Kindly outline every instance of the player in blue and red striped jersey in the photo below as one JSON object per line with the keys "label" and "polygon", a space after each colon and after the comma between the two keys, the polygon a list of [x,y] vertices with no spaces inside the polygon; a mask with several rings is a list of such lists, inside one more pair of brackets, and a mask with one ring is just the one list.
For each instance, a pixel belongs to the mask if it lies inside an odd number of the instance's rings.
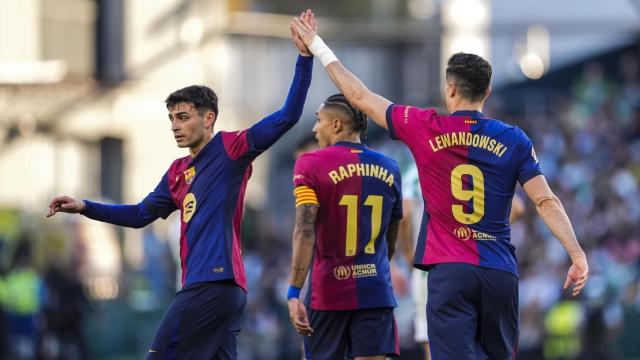
{"label": "player in blue and red striped jersey", "polygon": [[240,228],[246,184],[251,174],[251,162],[272,145],[300,119],[311,78],[313,59],[299,39],[294,36],[294,41],[300,51],[292,84],[283,107],[246,130],[213,134],[214,125],[218,117],[217,95],[210,88],[203,86],[190,86],[170,94],[166,101],[172,131],[179,148],[189,148],[191,154],[173,162],[154,191],[137,205],[106,205],[85,200],[78,201],[66,196],[53,198],[47,216],[51,216],[58,212],[80,213],[90,218],[122,226],[139,228],[145,226],[160,217],[165,218],[175,210],[180,210],[181,218],[180,251],[183,288],[177,293],[157,331],[148,355],[152,359],[235,359],[237,338],[246,301],[246,278],[241,256]]}
{"label": "player in blue and red striped jersey", "polygon": [[332,80],[355,107],[363,111],[379,125],[389,130],[391,137],[403,141],[415,157],[425,208],[422,226],[415,254],[414,267],[428,271],[429,300],[427,306],[428,331],[433,359],[513,359],[517,350],[518,318],[518,284],[517,265],[514,248],[510,241],[509,212],[516,183],[520,182],[527,195],[534,201],[538,213],[568,253],[572,261],[564,285],[566,289],[573,283],[573,296],[578,295],[588,279],[588,266],[585,254],[577,241],[572,227],[559,199],[553,194],[540,170],[531,141],[521,129],[491,118],[481,112],[490,92],[491,66],[487,61],[476,55],[460,53],[453,55],[447,63],[445,99],[449,115],[438,114],[435,110],[395,104],[371,91],[341,64],[329,48],[309,25],[314,18],[296,18],[291,26],[319,59]]}
{"label": "player in blue and red striped jersey", "polygon": [[[342,359],[345,355],[359,359],[383,359],[387,356],[399,356],[399,344],[393,309],[397,305],[392,290],[389,260],[394,253],[399,221],[402,217],[401,177],[397,163],[389,157],[370,149],[360,142],[360,136],[366,129],[366,116],[351,106],[342,94],[329,97],[317,110],[317,121],[313,130],[322,149],[301,155],[296,162],[294,173],[296,204],[296,224],[293,236],[292,268],[288,298],[291,321],[297,331],[310,337],[306,339],[311,360]],[[306,306],[299,302],[298,296],[309,271],[310,280]],[[310,307],[308,320],[306,307]]]}

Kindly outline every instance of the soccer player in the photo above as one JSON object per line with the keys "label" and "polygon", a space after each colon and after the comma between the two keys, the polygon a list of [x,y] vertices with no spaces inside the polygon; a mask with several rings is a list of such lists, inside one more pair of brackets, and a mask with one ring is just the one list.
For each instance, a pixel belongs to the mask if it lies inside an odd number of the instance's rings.
{"label": "soccer player", "polygon": [[[399,355],[399,345],[393,310],[397,306],[392,290],[389,260],[394,253],[399,221],[402,217],[402,201],[400,171],[395,161],[369,148],[360,142],[360,136],[366,130],[367,122],[365,115],[351,106],[342,94],[328,97],[317,110],[317,121],[313,129],[321,149],[300,156],[295,164],[294,179],[296,202],[296,221],[293,237],[293,249],[290,285],[287,295],[290,319],[294,327],[300,334],[307,335],[308,352],[312,360],[341,359],[345,356],[375,360]],[[299,301],[299,294],[309,271],[310,283],[305,305]]]}
{"label": "soccer player", "polygon": [[585,254],[577,241],[573,229],[560,201],[550,189],[541,171],[531,141],[521,129],[491,118],[481,112],[490,92],[491,65],[477,55],[457,53],[448,60],[444,96],[449,115],[438,114],[435,110],[395,104],[371,91],[356,77],[345,68],[309,24],[314,18],[296,18],[290,25],[320,60],[331,79],[354,106],[363,111],[379,125],[388,130],[392,138],[401,140],[408,146],[416,161],[426,209],[413,266],[428,271],[429,300],[427,307],[428,331],[433,359],[513,359],[517,350],[518,318],[518,274],[514,249],[510,241],[509,212],[516,182],[520,182],[528,196],[534,203],[538,213],[567,252],[572,262],[564,284],[565,289],[573,284],[573,296],[578,295],[585,285],[588,277],[588,266]]}
{"label": "soccer player", "polygon": [[170,94],[166,100],[171,129],[179,148],[189,148],[190,154],[173,162],[153,192],[136,205],[109,205],[63,196],[54,198],[49,205],[48,218],[58,212],[79,213],[90,218],[122,226],[138,228],[145,226],[160,217],[165,218],[175,210],[179,210],[181,215],[180,250],[183,288],[176,294],[157,331],[148,355],[152,359],[233,359],[237,357],[236,344],[246,300],[246,278],[241,256],[240,228],[246,184],[251,174],[253,160],[272,145],[300,119],[311,78],[313,59],[298,37],[292,38],[300,51],[292,84],[283,107],[246,130],[213,134],[213,129],[218,117],[218,99],[213,90],[204,86],[189,86]]}
{"label": "soccer player", "polygon": [[[415,255],[416,241],[419,237],[422,216],[424,209],[417,170],[414,165],[402,174],[403,182],[403,204],[404,216],[400,223],[398,239],[398,249],[402,254],[407,264],[412,264]],[[431,360],[426,312],[428,297],[428,272],[413,268],[411,272],[411,291],[414,307],[413,323],[414,327],[414,341],[422,346],[425,355],[424,360]],[[524,214],[524,204],[520,196],[514,195],[508,223],[512,224]]]}

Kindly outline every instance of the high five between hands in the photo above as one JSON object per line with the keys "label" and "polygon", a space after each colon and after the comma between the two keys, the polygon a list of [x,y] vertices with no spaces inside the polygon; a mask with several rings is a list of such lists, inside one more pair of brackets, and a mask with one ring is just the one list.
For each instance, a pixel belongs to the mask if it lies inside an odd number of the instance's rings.
{"label": "high five between hands", "polygon": [[[295,27],[294,28],[293,21],[290,25],[292,40],[298,49],[301,56],[311,56],[312,54],[308,48],[308,45],[312,42],[306,43],[299,33]],[[301,13],[299,17],[293,18],[299,21],[301,20],[305,22],[309,28],[313,30],[315,37],[315,33],[317,30],[317,24],[314,16],[311,10],[306,11]]]}
{"label": "high five between hands", "polygon": [[317,34],[317,23],[314,13],[309,9],[302,13],[301,13],[300,17],[294,17],[294,19],[289,25],[292,36],[301,40],[307,48],[311,45],[313,41]]}
{"label": "high five between hands", "polygon": [[[320,44],[325,45],[317,34],[317,22],[314,14],[309,8],[298,17],[294,17],[293,21],[289,25],[293,40],[297,47],[301,50],[300,41],[306,46],[306,51],[312,53],[317,56],[320,55],[314,51],[316,47],[320,49]],[[564,290],[573,285],[572,292],[573,296],[577,296],[585,286],[589,275],[588,266],[586,257],[583,252],[580,256],[572,257],[572,265],[568,271],[564,286]],[[326,67],[328,63],[320,59]]]}

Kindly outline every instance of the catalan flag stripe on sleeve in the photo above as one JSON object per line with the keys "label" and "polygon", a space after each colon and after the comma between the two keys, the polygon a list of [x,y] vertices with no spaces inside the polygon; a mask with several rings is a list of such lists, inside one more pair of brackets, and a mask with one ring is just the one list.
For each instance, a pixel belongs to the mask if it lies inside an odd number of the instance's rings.
{"label": "catalan flag stripe on sleeve", "polygon": [[294,194],[296,198],[296,207],[306,204],[312,204],[319,205],[316,194],[314,190],[306,186],[299,186],[294,189]]}

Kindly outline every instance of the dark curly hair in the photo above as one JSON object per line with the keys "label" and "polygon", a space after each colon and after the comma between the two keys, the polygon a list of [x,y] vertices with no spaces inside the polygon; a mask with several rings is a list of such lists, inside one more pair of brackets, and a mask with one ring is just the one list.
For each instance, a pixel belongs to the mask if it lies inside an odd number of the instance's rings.
{"label": "dark curly hair", "polygon": [[206,86],[198,85],[193,85],[175,91],[168,96],[165,101],[167,109],[169,109],[182,102],[188,103],[192,103],[195,107],[200,115],[203,116],[208,111],[212,111],[218,118],[218,97],[212,89]]}
{"label": "dark curly hair", "polygon": [[351,104],[343,94],[336,94],[328,97],[323,103],[326,108],[338,111],[345,115],[345,119],[350,120],[353,131],[359,133],[361,140],[366,140],[367,122],[367,117],[365,113],[355,108]]}
{"label": "dark curly hair", "polygon": [[492,74],[492,69],[490,63],[483,58],[477,55],[459,52],[450,57],[447,64],[446,75],[447,80],[455,82],[456,86],[462,97],[474,101],[482,100],[489,86]]}

